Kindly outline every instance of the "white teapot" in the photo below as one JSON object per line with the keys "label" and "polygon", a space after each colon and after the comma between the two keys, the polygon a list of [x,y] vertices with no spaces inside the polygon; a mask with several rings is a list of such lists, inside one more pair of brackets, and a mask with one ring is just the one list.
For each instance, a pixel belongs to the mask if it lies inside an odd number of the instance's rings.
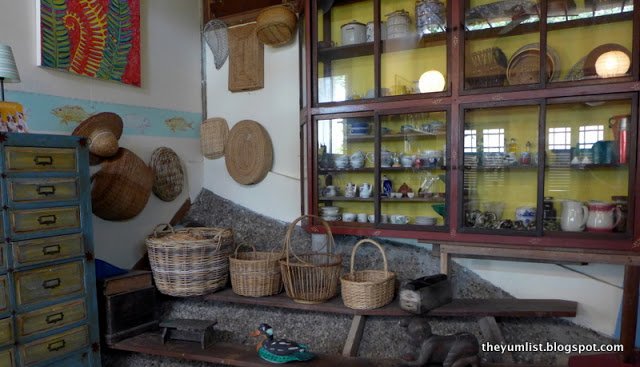
{"label": "white teapot", "polygon": [[345,197],[350,198],[352,198],[356,196],[356,185],[350,182],[350,183],[347,184],[345,188]]}
{"label": "white teapot", "polygon": [[368,198],[371,196],[372,192],[372,188],[370,184],[368,183],[363,183],[359,188],[360,192],[359,193],[360,198]]}

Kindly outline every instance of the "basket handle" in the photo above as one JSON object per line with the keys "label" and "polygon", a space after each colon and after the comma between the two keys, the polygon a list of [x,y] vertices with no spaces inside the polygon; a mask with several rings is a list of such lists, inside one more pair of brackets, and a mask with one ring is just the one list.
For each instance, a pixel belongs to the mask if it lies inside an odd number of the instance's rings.
{"label": "basket handle", "polygon": [[296,227],[297,223],[306,218],[314,218],[318,220],[322,223],[325,228],[327,237],[327,241],[325,242],[325,246],[328,254],[332,254],[335,247],[334,239],[329,225],[326,221],[319,217],[314,215],[302,215],[293,221],[289,226],[285,237],[283,251],[285,253],[287,265],[289,265],[290,259],[290,253],[294,257],[299,261],[303,263],[308,263],[298,257],[293,251],[291,245],[291,237]]}
{"label": "basket handle", "polygon": [[256,250],[256,249],[254,245],[248,244],[241,244],[237,246],[234,253],[237,259],[238,251],[241,247],[247,247],[252,249],[255,254]]}
{"label": "basket handle", "polygon": [[175,231],[172,225],[168,223],[162,223],[155,226],[153,232],[154,237],[158,238],[158,228],[159,230],[162,226],[162,230],[159,232],[161,233],[168,232],[175,233]]}
{"label": "basket handle", "polygon": [[363,239],[358,241],[354,247],[351,255],[350,274],[354,277],[354,271],[355,255],[358,249],[361,245],[366,243],[370,243],[376,246],[379,250],[382,255],[384,267],[384,271],[387,276],[388,274],[388,264],[385,251],[383,247],[377,242],[373,240],[369,239]]}

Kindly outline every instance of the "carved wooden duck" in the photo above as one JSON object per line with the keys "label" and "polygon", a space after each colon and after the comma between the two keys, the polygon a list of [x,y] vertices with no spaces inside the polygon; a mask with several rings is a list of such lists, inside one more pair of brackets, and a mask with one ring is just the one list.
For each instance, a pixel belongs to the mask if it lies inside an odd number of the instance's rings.
{"label": "carved wooden duck", "polygon": [[316,356],[309,352],[306,345],[282,339],[278,340],[274,339],[273,330],[271,326],[263,323],[253,332],[249,335],[256,337],[261,336],[262,338],[257,345],[256,348],[260,357],[265,360],[272,363],[285,363],[295,361],[307,361],[312,359]]}

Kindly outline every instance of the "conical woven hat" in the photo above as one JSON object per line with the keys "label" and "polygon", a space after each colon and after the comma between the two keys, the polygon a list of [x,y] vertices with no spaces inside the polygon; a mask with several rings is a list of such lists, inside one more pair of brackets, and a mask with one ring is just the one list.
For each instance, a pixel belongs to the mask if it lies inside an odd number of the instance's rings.
{"label": "conical woven hat", "polygon": [[79,124],[72,133],[72,135],[88,138],[89,150],[92,154],[91,159],[92,163],[98,162],[103,158],[115,155],[118,151],[118,141],[122,134],[123,130],[123,121],[121,117],[115,113],[109,112],[103,112],[91,116]]}
{"label": "conical woven hat", "polygon": [[229,54],[227,29],[227,25],[221,19],[212,19],[205,25],[203,33],[205,40],[213,53],[215,66],[218,70],[223,66]]}

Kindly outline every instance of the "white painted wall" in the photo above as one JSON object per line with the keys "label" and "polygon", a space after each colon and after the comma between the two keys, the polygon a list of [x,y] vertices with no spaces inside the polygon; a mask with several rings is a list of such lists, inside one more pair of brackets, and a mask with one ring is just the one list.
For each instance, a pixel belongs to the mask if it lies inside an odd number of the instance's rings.
{"label": "white painted wall", "polygon": [[[12,46],[21,77],[21,84],[7,84],[7,89],[98,101],[167,109],[197,113],[201,113],[201,48],[200,43],[201,1],[141,0],[141,52],[142,88],[102,81],[46,69],[36,66],[36,1],[0,0],[0,42]],[[155,224],[168,221],[188,196],[194,198],[202,187],[202,157],[200,153],[198,140],[160,137],[125,136],[120,140],[120,145],[130,149],[147,162],[153,149],[163,145],[174,149],[183,160],[188,185],[180,197],[170,203],[162,202],[153,195],[141,215],[129,221],[121,222],[108,222],[94,216],[94,237],[97,257],[122,267],[130,267],[139,259],[144,249],[144,237],[152,231]]]}
{"label": "white painted wall", "polygon": [[262,182],[251,186],[246,186],[236,183],[226,170],[224,158],[204,161],[204,187],[219,195],[262,214],[285,221],[291,221],[300,215],[299,124],[299,76],[298,40],[279,48],[265,47],[264,67],[265,73],[264,88],[256,91],[237,93],[228,92],[228,60],[219,71],[214,68],[212,52],[207,49],[206,58],[207,82],[207,117],[221,117],[226,119],[230,128],[239,121],[249,119],[259,122],[267,129],[273,143],[274,159],[272,170]]}
{"label": "white painted wall", "polygon": [[[265,88],[256,92],[232,93],[227,91],[228,73],[228,63],[219,71],[214,68],[211,52],[207,53],[207,110],[210,117],[224,117],[231,125],[242,119],[250,118],[262,123],[270,133],[274,144],[274,168],[264,181],[252,187],[239,185],[228,176],[223,159],[205,161],[203,186],[217,194],[255,211],[274,218],[290,221],[299,215],[299,142],[298,129],[299,111],[298,46],[297,42],[280,49],[265,47]],[[622,267],[609,265],[596,265],[563,267],[551,264],[528,263],[481,260],[455,259],[460,263],[492,283],[519,298],[555,298],[579,301],[578,316],[572,320],[579,324],[607,335],[612,336],[621,299]]]}

